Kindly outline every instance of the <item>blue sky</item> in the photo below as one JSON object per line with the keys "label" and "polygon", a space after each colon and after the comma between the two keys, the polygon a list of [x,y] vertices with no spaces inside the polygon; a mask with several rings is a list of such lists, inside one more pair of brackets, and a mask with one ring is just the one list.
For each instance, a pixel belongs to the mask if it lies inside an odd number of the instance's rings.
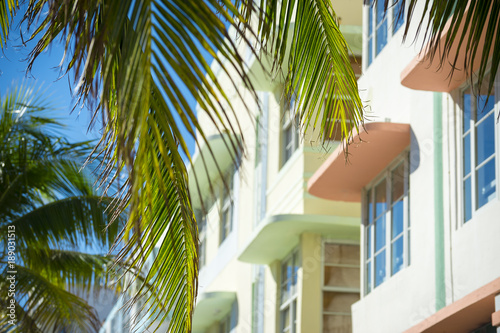
{"label": "blue sky", "polygon": [[[53,114],[67,127],[63,134],[71,141],[79,141],[100,138],[100,126],[96,125],[93,129],[89,130],[90,112],[87,108],[78,108],[72,111],[74,104],[70,82],[71,75],[62,75],[59,66],[64,53],[64,46],[60,44],[55,44],[38,57],[30,73],[26,73],[28,55],[35,43],[31,42],[24,46],[20,37],[18,22],[23,9],[21,9],[13,23],[7,46],[0,52],[0,95],[4,96],[9,89],[22,84],[41,88],[51,105],[56,109]],[[194,153],[194,141],[186,133],[185,138],[191,153]],[[191,99],[190,104],[194,110],[195,100]],[[28,34],[23,36],[26,40]],[[182,86],[181,89],[187,90]]]}
{"label": "blue sky", "polygon": [[97,138],[100,135],[98,129],[88,132],[89,116],[89,111],[86,109],[76,109],[71,113],[73,101],[69,84],[68,76],[61,76],[58,66],[62,58],[65,48],[61,45],[55,45],[45,52],[38,58],[33,67],[31,73],[26,73],[28,53],[35,43],[30,43],[26,46],[22,45],[18,27],[16,22],[14,22],[7,46],[2,51],[0,55],[0,93],[3,97],[7,91],[17,86],[22,85],[40,88],[50,105],[55,108],[54,115],[67,126],[66,130],[64,134],[72,141],[79,141]]}

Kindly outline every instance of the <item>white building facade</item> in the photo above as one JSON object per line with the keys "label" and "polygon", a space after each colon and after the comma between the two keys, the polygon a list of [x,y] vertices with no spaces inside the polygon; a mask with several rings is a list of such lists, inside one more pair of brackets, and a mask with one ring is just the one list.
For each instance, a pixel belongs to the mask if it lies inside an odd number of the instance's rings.
{"label": "white building facade", "polygon": [[[366,130],[355,136],[355,141],[365,141],[352,146],[349,169],[344,168],[341,154],[334,152],[309,182],[309,192],[326,199],[361,203],[361,299],[352,306],[353,332],[497,332],[496,326],[500,325],[500,241],[500,214],[499,177],[500,129],[498,122],[500,92],[498,83],[490,97],[486,95],[486,83],[478,91],[476,82],[466,79],[463,68],[458,68],[452,77],[448,76],[451,68],[448,62],[440,69],[421,54],[419,40],[413,44],[402,44],[404,22],[393,14],[394,9],[390,9],[387,16],[382,15],[383,0],[376,7],[365,6],[363,10],[363,75],[358,81],[362,99],[368,106]],[[464,51],[454,48],[450,58],[457,54],[462,65]],[[423,8],[418,6],[413,17],[420,18]],[[409,36],[415,33],[416,24],[411,26]]]}

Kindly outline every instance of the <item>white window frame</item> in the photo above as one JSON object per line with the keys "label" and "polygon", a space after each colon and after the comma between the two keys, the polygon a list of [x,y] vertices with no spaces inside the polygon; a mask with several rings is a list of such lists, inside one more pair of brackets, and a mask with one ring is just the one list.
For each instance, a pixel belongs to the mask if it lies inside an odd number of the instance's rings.
{"label": "white window frame", "polygon": [[[499,191],[500,183],[499,177],[500,171],[498,159],[500,155],[500,135],[497,120],[499,115],[500,103],[500,76],[497,75],[491,97],[494,101],[494,107],[487,114],[483,115],[481,120],[476,123],[476,112],[477,90],[474,88],[478,81],[474,81],[472,87],[469,81],[458,90],[458,109],[459,109],[457,122],[458,130],[457,138],[458,156],[460,157],[458,161],[459,166],[458,179],[459,199],[460,197],[458,214],[460,217],[460,224],[462,225],[473,220],[478,211],[492,202],[500,199]],[[491,115],[493,113],[494,123],[494,153],[478,166],[476,166],[476,149],[477,145],[476,134],[476,128]],[[477,201],[478,197],[477,192],[477,176],[476,171],[492,160],[495,159],[495,198],[486,203],[481,207],[477,208]],[[470,88],[471,100],[471,110],[469,130],[464,133],[464,93]],[[471,215],[470,219],[466,220],[465,207],[465,179],[471,178]],[[470,142],[470,168],[469,175],[464,175],[464,148],[464,138],[469,134]],[[485,80],[482,85],[488,84]]]}
{"label": "white window frame", "polygon": [[[295,115],[295,98],[293,96],[288,109],[284,109],[282,114],[283,114],[281,133],[281,168],[290,160],[294,153],[299,147],[299,126],[298,122],[299,118]],[[287,141],[286,135],[287,131],[291,131],[291,140]],[[287,157],[287,151],[290,150],[290,154]]]}
{"label": "white window frame", "polygon": [[[280,266],[280,295],[279,302],[280,306],[279,321],[279,332],[284,333],[295,333],[298,331],[297,326],[297,319],[298,315],[297,313],[298,291],[298,270],[301,266],[301,258],[298,249],[294,249],[286,258],[281,261]],[[283,271],[287,266],[289,261],[298,268],[292,272],[292,274],[287,280],[283,281]],[[292,281],[291,288],[289,291],[288,299],[283,300],[283,291],[291,277]],[[290,326],[284,328],[284,315],[288,309],[289,320]],[[295,279],[295,284],[293,284],[293,279]]]}
{"label": "white window frame", "polygon": [[264,319],[265,315],[264,311],[265,291],[265,266],[261,265],[252,265],[252,333],[264,333]]}
{"label": "white window frame", "polygon": [[[362,276],[364,295],[368,294],[377,287],[375,284],[375,256],[385,250],[385,279],[378,285],[381,285],[391,277],[410,265],[411,261],[411,251],[410,247],[411,241],[410,234],[411,230],[409,201],[410,193],[410,167],[409,152],[406,150],[398,157],[371,182],[363,189],[362,211],[363,229],[363,252],[362,256],[363,260]],[[393,239],[392,236],[392,171],[398,167],[400,163],[404,163],[405,181],[403,199],[403,232]],[[379,216],[385,215],[385,244],[383,248],[375,252],[375,223],[377,219],[375,215],[375,205],[373,207],[373,215],[372,223],[369,223],[368,200],[375,204],[375,189],[384,179],[386,182],[386,202],[387,206],[385,212]],[[392,244],[401,237],[403,237],[403,263],[401,269],[394,273],[392,271]],[[370,273],[368,273],[368,264],[371,264],[371,268]],[[368,232],[368,228],[372,228],[371,233]],[[367,197],[370,193],[370,198]]]}
{"label": "white window frame", "polygon": [[[377,26],[376,17],[377,17],[376,12],[377,12],[376,3],[374,6],[372,0],[372,4],[365,6],[366,20],[366,26],[365,30],[366,42],[365,46],[366,50],[366,54],[362,58],[366,59],[364,68],[368,68],[375,60],[376,58],[389,43],[392,37],[399,32],[405,23],[405,15],[402,16],[403,23],[398,29],[394,31],[394,25],[397,18],[396,14],[394,10],[396,0],[390,0],[392,3],[386,12],[384,17],[379,25]],[[387,32],[387,39],[386,43],[378,53],[377,50],[377,27],[385,23],[386,21]],[[372,16],[372,27],[371,35],[369,30],[370,20],[370,13]],[[371,52],[372,56],[369,60],[370,49],[370,39],[372,42]],[[377,3],[383,4],[385,0],[377,0]],[[407,8],[405,8],[404,15],[407,11]],[[402,0],[399,1],[400,4]]]}
{"label": "white window frame", "polygon": [[234,184],[233,180],[234,174],[230,173],[226,178],[222,185],[221,198],[220,218],[219,229],[219,246],[226,240],[233,229],[233,202],[233,192],[234,192],[233,188]]}
{"label": "white window frame", "polygon": [[199,269],[200,269],[206,265],[206,260],[207,238],[207,217],[204,213],[202,217],[201,215],[201,220],[199,224]]}

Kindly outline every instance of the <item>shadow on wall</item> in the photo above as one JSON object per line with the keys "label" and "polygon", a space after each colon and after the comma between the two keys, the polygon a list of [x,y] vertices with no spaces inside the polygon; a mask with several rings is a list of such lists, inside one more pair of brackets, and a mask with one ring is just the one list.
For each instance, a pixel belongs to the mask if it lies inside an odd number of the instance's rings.
{"label": "shadow on wall", "polygon": [[[410,154],[409,152],[410,174],[411,174],[418,169],[422,157],[419,143],[413,130],[413,128],[410,128]],[[427,139],[429,140],[425,140],[424,147],[424,153],[430,156],[433,152],[433,143],[431,139]]]}

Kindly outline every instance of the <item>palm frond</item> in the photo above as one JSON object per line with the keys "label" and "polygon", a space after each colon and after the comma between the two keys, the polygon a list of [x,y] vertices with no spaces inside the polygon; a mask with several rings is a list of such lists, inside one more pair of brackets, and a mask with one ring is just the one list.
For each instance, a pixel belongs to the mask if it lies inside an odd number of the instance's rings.
{"label": "palm frond", "polygon": [[[59,331],[63,329],[72,332],[78,331],[85,332],[97,332],[100,326],[100,324],[95,312],[86,302],[77,296],[56,286],[40,275],[22,266],[16,266],[16,295],[20,295],[17,301],[25,310],[29,315],[30,320],[42,331]],[[5,284],[9,282],[4,279],[0,284],[2,292],[5,293],[10,288]],[[7,277],[8,273],[4,271],[2,275]],[[18,318],[19,322],[24,318]]]}
{"label": "palm frond", "polygon": [[[169,269],[157,263],[160,277],[152,284],[152,288],[168,290],[162,298],[168,303],[167,308],[177,314],[171,324],[174,331],[188,331],[191,326],[191,315],[196,294],[197,260],[196,253],[197,231],[187,192],[187,177],[183,157],[191,158],[181,128],[194,137],[197,130],[202,142],[207,139],[186,94],[186,90],[211,117],[219,132],[237,132],[239,123],[229,121],[228,114],[234,112],[231,102],[212,71],[206,59],[207,54],[215,59],[226,73],[233,71],[249,86],[243,62],[221,19],[239,29],[233,16],[238,16],[238,12],[231,2],[214,0],[194,2],[177,1],[127,1],[117,2],[85,1],[64,2],[31,1],[25,18],[29,24],[42,17],[42,22],[32,35],[42,35],[32,54],[32,61],[56,38],[65,37],[68,54],[67,69],[73,69],[80,97],[100,112],[106,130],[97,152],[113,158],[113,162],[104,168],[103,178],[112,181],[123,169],[129,172],[128,186],[121,195],[128,203],[130,215],[123,237],[126,247],[120,260],[127,256],[133,265],[141,267],[162,233],[169,242],[164,242],[158,257],[171,259]],[[235,157],[239,152],[241,143],[235,140],[226,142]],[[50,11],[46,16],[40,16],[46,3]]]}
{"label": "palm frond", "polygon": [[109,275],[113,273],[111,269],[114,262],[114,258],[106,255],[91,254],[83,252],[63,249],[54,249],[29,247],[23,249],[18,252],[19,257],[22,261],[24,266],[37,273],[42,276],[53,284],[67,290],[77,290],[87,292],[107,286],[108,281],[113,278]]}
{"label": "palm frond", "polygon": [[[477,78],[478,86],[478,93],[482,85],[486,82],[488,94],[493,91],[495,77],[500,63],[500,1],[483,0],[471,1],[464,0],[446,1],[436,1],[398,0],[402,1],[401,12],[407,6],[408,10],[406,16],[407,23],[415,19],[418,23],[417,28],[417,36],[410,36],[410,24],[407,24],[404,33],[404,39],[418,36],[423,33],[424,50],[429,60],[438,59],[441,66],[446,63],[452,64],[449,76],[451,80],[454,70],[462,70],[466,72],[469,79],[473,80]],[[417,5],[423,9],[421,17],[415,17]],[[458,59],[461,52],[466,53],[462,63],[459,63]],[[385,0],[385,8],[389,6],[389,1]],[[489,72],[489,80],[483,82]],[[451,52],[455,49],[461,51],[459,52]],[[397,15],[404,15],[403,11]],[[442,40],[446,30],[447,32]]]}
{"label": "palm frond", "polygon": [[[17,303],[15,305],[15,313],[16,321],[8,321],[12,318],[3,314],[0,318],[0,331],[6,333],[43,333],[43,331],[38,327],[36,322],[24,308]],[[0,297],[0,306],[2,306],[2,309],[6,309],[10,305],[8,298],[4,299]]]}
{"label": "palm frond", "polygon": [[[285,104],[290,105],[290,100],[295,99],[294,111],[295,117],[299,118],[305,132],[309,127],[320,129],[318,137],[323,137],[323,132],[329,122],[340,120],[342,124],[341,129],[342,138],[349,138],[352,129],[358,130],[358,126],[363,123],[363,106],[359,96],[356,78],[350,62],[349,48],[339,28],[334,9],[329,0],[283,1],[274,0],[270,1],[261,0],[260,6],[266,10],[259,16],[259,25],[264,49],[272,56],[273,62],[274,75],[279,75],[280,71],[285,71],[284,84],[284,90]],[[320,112],[323,105],[325,112]],[[346,119],[350,119],[354,122],[350,123]]]}
{"label": "palm frond", "polygon": [[[81,196],[67,198],[54,201],[39,207],[11,221],[8,226],[15,226],[16,236],[19,246],[49,248],[65,245],[71,247],[98,245],[108,247],[115,241],[120,226],[116,223],[110,224],[112,218],[110,213],[105,213],[110,201],[99,196]],[[7,230],[7,225],[3,225],[0,230]]]}
{"label": "palm frond", "polygon": [[[276,71],[283,67],[287,45],[292,44],[285,91],[289,99],[297,90],[300,97],[301,118],[315,126],[332,116],[326,113],[320,122],[314,112],[325,97],[333,107],[333,115],[344,120],[348,113],[354,121],[362,119],[356,83],[348,58],[348,50],[335,22],[329,2],[325,0],[299,2],[300,10],[294,28],[294,41],[290,43],[287,32],[295,2],[265,1],[266,9],[258,15],[261,38],[251,29],[248,21],[259,8],[251,1],[235,2],[228,0],[187,1],[182,0],[101,2],[97,0],[67,2],[37,1],[31,0],[25,18],[29,25],[41,19],[31,37],[42,36],[31,54],[31,63],[53,41],[62,37],[66,42],[67,57],[64,69],[74,71],[74,78],[82,103],[89,105],[101,116],[106,130],[95,153],[112,159],[104,168],[102,179],[113,182],[123,169],[130,177],[119,195],[131,212],[122,237],[125,245],[118,260],[129,260],[130,265],[141,269],[156,243],[161,240],[162,246],[148,276],[153,278],[151,287],[144,285],[139,291],[151,288],[166,291],[160,296],[173,316],[171,327],[174,332],[189,332],[197,284],[197,229],[188,194],[187,174],[183,158],[191,159],[183,133],[196,138],[198,146],[208,140],[188,100],[192,97],[206,113],[219,133],[240,134],[241,130],[237,119],[230,120],[235,112],[231,100],[208,64],[208,54],[228,77],[237,94],[241,94],[240,82],[257,98],[247,74],[243,60],[238,53],[238,44],[229,36],[224,22],[231,26],[247,45],[249,34],[263,40],[277,56]],[[226,144],[234,158],[241,155],[242,142],[237,139],[239,135],[229,135]],[[338,96],[351,98],[351,108],[346,108],[344,103],[335,103]],[[275,21],[278,6],[282,6],[279,20]],[[48,6],[48,15],[42,15],[44,6]],[[345,136],[349,130],[344,127]]]}
{"label": "palm frond", "polygon": [[15,14],[18,8],[19,4],[17,0],[2,0],[0,3],[0,46],[3,48],[5,45],[8,37],[11,21]]}

